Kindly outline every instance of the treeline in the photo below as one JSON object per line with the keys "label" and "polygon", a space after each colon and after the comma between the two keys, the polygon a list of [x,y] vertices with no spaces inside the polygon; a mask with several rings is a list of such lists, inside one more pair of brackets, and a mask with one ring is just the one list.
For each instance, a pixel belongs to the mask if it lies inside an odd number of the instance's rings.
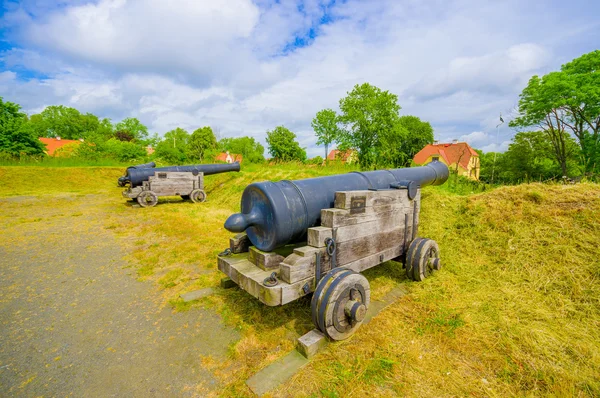
{"label": "treeline", "polygon": [[552,72],[540,77],[533,76],[521,93],[518,106],[518,116],[508,124],[518,131],[512,139],[507,151],[503,153],[492,153],[480,154],[481,170],[480,180],[497,183],[513,183],[585,177],[596,179],[600,172],[600,50],[596,50],[575,59],[561,67],[560,71]]}
{"label": "treeline", "polygon": [[343,151],[350,149],[356,150],[358,161],[362,169],[390,167],[409,167],[413,157],[418,152],[426,145],[433,142],[434,136],[432,126],[427,121],[422,121],[416,116],[400,116],[399,112],[401,108],[396,95],[364,82],[364,84],[356,85],[345,97],[339,100],[340,114],[331,109],[323,109],[317,113],[311,124],[317,137],[317,145],[324,145],[326,157],[329,146],[336,142],[338,149]]}
{"label": "treeline", "polygon": [[190,133],[180,127],[166,132],[162,138],[155,134],[150,137],[147,127],[135,118],[127,118],[115,124],[106,118],[102,119],[90,113],[83,114],[74,108],[62,106],[48,106],[40,113],[29,116],[22,112],[20,105],[6,101],[0,96],[0,155],[4,157],[26,157],[44,156],[45,147],[38,138],[43,137],[82,141],[77,144],[65,145],[57,150],[56,156],[72,157],[90,161],[108,158],[123,162],[140,161],[150,158],[157,158],[166,163],[173,164],[212,161],[218,153],[227,151],[242,155],[247,162],[264,162],[264,147],[252,137],[224,138],[219,141],[210,127],[201,127]]}

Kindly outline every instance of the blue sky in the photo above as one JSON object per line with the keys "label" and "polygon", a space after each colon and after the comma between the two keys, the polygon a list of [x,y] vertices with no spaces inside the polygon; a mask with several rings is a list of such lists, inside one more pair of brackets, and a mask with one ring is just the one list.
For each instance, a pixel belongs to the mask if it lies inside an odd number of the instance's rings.
{"label": "blue sky", "polygon": [[40,112],[47,105],[62,104],[117,121],[133,115],[160,134],[179,126],[191,130],[209,124],[222,137],[250,135],[264,142],[266,131],[282,124],[294,131],[310,156],[322,155],[309,123],[319,109],[338,107],[338,101],[356,84],[368,82],[398,95],[402,114],[413,114],[432,123],[437,140],[463,139],[484,150],[505,149],[514,132],[504,124],[495,135],[500,111],[507,122],[515,113],[519,93],[533,74],[546,74],[579,55],[597,49],[600,43],[600,2],[578,1],[418,1],[384,0],[360,1],[182,0],[167,2],[160,0],[124,0],[76,1],[27,0],[3,2],[0,19],[0,97],[21,104],[28,113]]}

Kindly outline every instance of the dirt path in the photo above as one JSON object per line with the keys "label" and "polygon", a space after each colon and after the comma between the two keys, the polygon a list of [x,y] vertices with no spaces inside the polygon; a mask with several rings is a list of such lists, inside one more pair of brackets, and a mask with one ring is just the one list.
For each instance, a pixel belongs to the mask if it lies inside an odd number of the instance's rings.
{"label": "dirt path", "polygon": [[102,196],[67,196],[46,198],[20,197],[0,200],[0,308],[0,395],[15,396],[203,396],[220,388],[212,375],[201,367],[202,355],[224,358],[228,345],[240,338],[236,332],[223,326],[219,317],[210,311],[197,309],[182,313],[174,313],[168,308],[160,308],[153,285],[137,281],[135,273],[123,258],[126,254],[117,237],[103,226]]}

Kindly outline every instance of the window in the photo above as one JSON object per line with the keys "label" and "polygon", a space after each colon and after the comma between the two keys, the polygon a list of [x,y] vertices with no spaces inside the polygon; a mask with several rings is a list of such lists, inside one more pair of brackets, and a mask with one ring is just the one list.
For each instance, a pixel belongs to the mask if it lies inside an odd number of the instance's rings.
{"label": "window", "polygon": [[433,156],[432,159],[434,161],[439,161],[439,156]]}

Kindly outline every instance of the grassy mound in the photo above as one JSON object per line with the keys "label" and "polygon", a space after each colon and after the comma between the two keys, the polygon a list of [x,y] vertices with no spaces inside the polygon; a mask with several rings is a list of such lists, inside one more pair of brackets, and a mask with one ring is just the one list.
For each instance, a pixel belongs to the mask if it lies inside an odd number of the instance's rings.
{"label": "grassy mound", "polygon": [[[408,282],[399,263],[388,262],[366,272],[376,299],[401,284],[410,292],[387,309],[347,341],[334,343],[287,383],[273,393],[277,396],[344,396],[351,395],[396,396],[490,396],[523,395],[600,396],[600,263],[597,252],[600,245],[600,185],[580,184],[569,186],[533,184],[501,188],[480,194],[456,195],[444,187],[425,187],[423,194],[420,234],[439,242],[444,269],[422,283]],[[120,195],[121,190],[114,186],[122,168],[48,169],[18,167],[0,168],[0,196],[74,193],[101,193],[106,196],[105,228],[116,231],[130,250],[126,260],[137,268],[139,277],[157,284],[157,300],[182,311],[200,305],[215,308],[229,324],[242,331],[243,338],[230,349],[230,359],[224,363],[202,357],[202,365],[222,378],[227,385],[226,395],[250,396],[244,381],[258,370],[293,349],[297,337],[312,329],[308,299],[277,308],[268,308],[239,289],[219,290],[215,296],[189,304],[178,299],[179,293],[216,285],[222,276],[216,269],[216,255],[228,245],[229,234],[222,226],[226,218],[239,208],[240,195],[246,185],[254,181],[304,178],[350,171],[346,169],[287,166],[243,166],[241,173],[229,173],[206,177],[207,202],[197,205],[174,198],[160,198],[159,206],[149,209],[133,209]]]}

